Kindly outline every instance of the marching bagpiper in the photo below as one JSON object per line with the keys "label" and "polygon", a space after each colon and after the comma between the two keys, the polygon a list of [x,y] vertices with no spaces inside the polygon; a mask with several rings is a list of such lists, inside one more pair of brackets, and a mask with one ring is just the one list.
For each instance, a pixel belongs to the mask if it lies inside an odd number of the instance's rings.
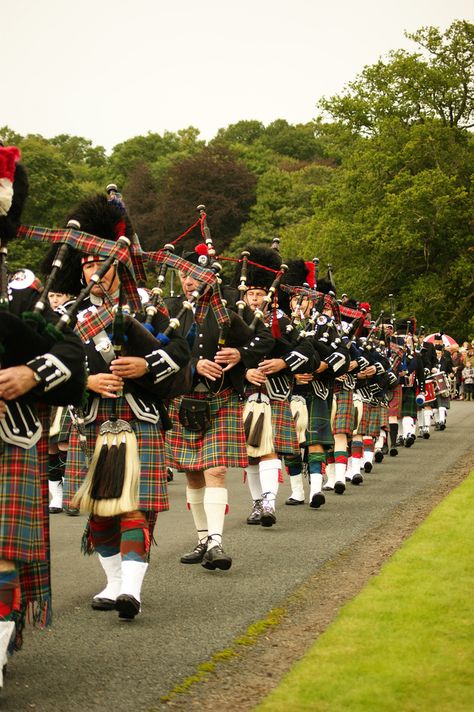
{"label": "marching bagpiper", "polygon": [[32,273],[24,269],[10,280],[7,293],[6,274],[7,243],[16,234],[28,188],[26,172],[18,161],[20,156],[18,148],[0,146],[0,248],[2,285],[0,303],[0,483],[2,494],[0,498],[0,687],[3,683],[3,669],[7,659],[7,649],[18,649],[21,645],[23,627],[27,617],[37,623],[47,626],[51,619],[51,588],[46,476],[47,456],[48,406],[52,404],[81,403],[84,386],[84,353],[80,340],[68,330],[61,334],[53,326],[58,319],[47,304],[47,296],[41,293],[41,286]]}
{"label": "marching bagpiper", "polygon": [[[295,328],[307,332],[315,352],[315,364],[310,372],[296,375],[295,380],[294,394],[303,397],[307,404],[308,421],[304,445],[310,481],[310,508],[319,509],[325,502],[323,491],[323,467],[326,463],[326,454],[334,449],[334,439],[331,427],[331,410],[334,379],[347,372],[350,360],[349,353],[342,343],[333,324],[329,310],[335,302],[334,296],[314,292],[314,265],[301,259],[290,261],[286,281],[287,285],[293,285],[297,288],[306,283],[310,290],[297,291],[290,299],[290,307]],[[286,457],[286,462],[290,476],[291,494],[285,503],[292,506],[303,504],[305,499],[303,480],[303,460],[301,455]]]}
{"label": "marching bagpiper", "polygon": [[294,373],[311,371],[314,352],[309,340],[298,341],[295,330],[287,331],[290,321],[278,305],[278,284],[286,269],[277,250],[263,246],[250,246],[242,253],[245,270],[237,268],[233,286],[245,287],[241,298],[267,325],[275,339],[274,347],[262,360],[257,368],[247,369],[246,378],[249,384],[246,389],[247,402],[244,411],[249,461],[246,471],[246,478],[253,501],[252,511],[246,520],[248,524],[269,527],[276,523],[275,505],[281,475],[282,457],[297,455],[300,451],[299,439],[291,411],[290,400]]}
{"label": "marching bagpiper", "polygon": [[[193,381],[188,394],[173,400],[169,411],[173,426],[167,433],[167,443],[172,464],[187,475],[186,498],[197,530],[198,542],[194,550],[182,556],[179,561],[184,564],[200,564],[210,570],[228,570],[232,564],[232,557],[224,551],[222,544],[225,515],[228,507],[228,496],[225,478],[228,467],[245,468],[248,462],[242,416],[246,369],[255,368],[272,349],[274,341],[270,331],[264,324],[257,323],[254,332],[248,329],[254,315],[248,307],[243,310],[241,318],[237,313],[237,297],[234,290],[224,290],[223,295],[226,301],[226,326],[220,325],[213,310],[209,308],[201,323],[197,323],[193,309],[188,309],[179,324],[179,333],[193,340],[192,351]],[[181,312],[183,304],[195,302],[202,284],[187,269],[180,269],[179,276],[183,292],[182,296],[165,299],[171,318]],[[197,251],[187,252],[182,256],[191,264],[213,265],[212,257],[204,245]]]}
{"label": "marching bagpiper", "polygon": [[[114,262],[98,280],[98,274],[107,267],[102,251],[93,250],[97,238],[105,244],[133,240],[133,230],[126,211],[119,200],[99,194],[81,202],[69,215],[68,226],[74,219],[76,228],[93,236],[77,257],[82,265],[82,280],[85,285],[93,285],[88,302],[82,305],[76,328],[84,340],[88,370],[87,388],[88,404],[84,419],[87,448],[80,428],[74,427],[71,432],[64,484],[65,504],[91,513],[82,545],[86,553],[97,552],[107,579],[106,587],[93,597],[91,605],[95,610],[117,610],[121,619],[130,621],[141,611],[141,588],[148,566],[152,536],[157,514],[168,509],[167,478],[163,427],[167,417],[162,404],[168,393],[168,381],[189,361],[189,349],[186,341],[177,334],[158,340],[130,316],[124,317],[122,313],[123,279],[119,263]],[[165,314],[157,310],[154,320],[155,333],[162,334],[170,322]],[[94,455],[89,465],[84,450],[95,447]]]}

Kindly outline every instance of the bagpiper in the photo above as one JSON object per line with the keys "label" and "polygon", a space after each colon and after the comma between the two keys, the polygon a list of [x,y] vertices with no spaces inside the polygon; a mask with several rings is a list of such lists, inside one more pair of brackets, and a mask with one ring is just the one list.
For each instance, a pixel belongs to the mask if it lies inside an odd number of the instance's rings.
{"label": "bagpiper", "polygon": [[[49,624],[51,617],[51,586],[49,546],[49,526],[47,512],[47,441],[49,404],[81,403],[85,382],[83,349],[80,340],[68,330],[61,334],[54,327],[57,317],[41,297],[41,285],[29,270],[22,270],[12,277],[8,285],[3,281],[0,300],[0,483],[1,490],[0,505],[0,687],[3,683],[3,670],[7,660],[7,652],[21,647],[23,625],[27,618],[43,625]],[[2,281],[6,275],[7,242],[15,237],[28,187],[26,171],[19,162],[20,154],[18,149],[1,145],[0,150],[0,248]]]}
{"label": "bagpiper", "polygon": [[[169,394],[168,383],[189,361],[188,343],[177,334],[161,339],[155,338],[132,315],[123,315],[123,276],[116,260],[98,280],[98,274],[105,269],[104,254],[86,247],[77,258],[81,264],[82,280],[85,285],[93,285],[88,302],[84,303],[78,315],[76,328],[84,340],[88,370],[87,387],[88,403],[83,418],[85,433],[78,427],[72,427],[64,483],[64,499],[67,506],[79,507],[90,514],[83,542],[84,553],[97,553],[107,581],[104,589],[93,597],[91,604],[95,610],[117,610],[121,620],[133,620],[141,609],[141,589],[149,563],[151,541],[158,513],[168,509],[167,477],[164,437],[164,428],[167,418],[163,403]],[[133,229],[123,204],[115,197],[98,194],[81,202],[68,216],[67,224],[93,236],[89,243],[92,249],[97,237],[111,246],[116,241],[133,240]],[[155,333],[163,334],[170,321],[165,313],[157,310],[154,321]],[[89,464],[84,450],[95,451]]]}
{"label": "bagpiper", "polygon": [[[245,468],[248,462],[243,421],[243,404],[246,369],[255,368],[272,349],[274,340],[269,329],[260,322],[252,332],[248,325],[253,319],[253,312],[246,306],[241,318],[237,313],[235,290],[224,289],[222,295],[226,302],[226,326],[220,325],[213,310],[209,308],[203,320],[198,324],[195,309],[187,309],[179,325],[179,333],[192,341],[193,382],[188,393],[173,400],[170,409],[173,428],[167,432],[167,442],[172,463],[178,470],[185,472],[187,481],[186,498],[197,532],[198,543],[194,549],[180,558],[182,564],[200,564],[208,570],[228,570],[232,564],[232,557],[223,549],[223,535],[225,515],[228,507],[228,493],[226,485],[226,475],[228,467]],[[217,266],[204,244],[197,250],[186,252],[183,256],[190,264],[190,270],[180,269],[179,274],[183,295],[164,300],[173,319],[182,311],[183,304],[195,302],[202,283],[192,275],[191,265]]]}
{"label": "bagpiper", "polygon": [[300,454],[300,444],[290,404],[294,373],[311,371],[314,352],[309,340],[299,340],[296,330],[287,330],[291,322],[278,305],[278,284],[284,276],[286,265],[282,265],[281,256],[275,248],[257,245],[247,247],[242,254],[242,265],[236,269],[233,286],[241,289],[241,297],[256,315],[254,319],[260,318],[272,332],[275,342],[271,351],[265,355],[257,368],[248,368],[245,375],[247,382],[244,414],[249,462],[245,472],[246,479],[253,502],[252,510],[247,519],[248,524],[269,527],[276,523],[275,505],[281,477],[282,457]]}

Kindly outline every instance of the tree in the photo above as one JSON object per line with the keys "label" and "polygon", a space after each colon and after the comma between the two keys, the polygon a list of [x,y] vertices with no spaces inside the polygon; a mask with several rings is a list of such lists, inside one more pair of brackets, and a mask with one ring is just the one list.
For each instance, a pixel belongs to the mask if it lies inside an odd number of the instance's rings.
{"label": "tree", "polygon": [[84,164],[93,167],[104,167],[108,164],[104,146],[98,146],[94,147],[91,141],[80,137],[61,134],[51,139],[49,143],[59,148],[64,159],[71,165],[78,164]]}
{"label": "tree", "polygon": [[396,117],[406,126],[437,118],[444,126],[466,128],[471,128],[474,124],[474,25],[464,20],[454,22],[443,35],[435,27],[426,27],[406,36],[418,44],[422,50],[413,54],[400,49],[389,54],[389,61],[381,60],[374,65],[365,68],[356,80],[349,83],[345,92],[319,102],[319,107],[355,132],[371,135],[377,132],[380,124],[384,119]]}
{"label": "tree", "polygon": [[156,133],[150,132],[145,136],[137,136],[115,146],[110,159],[110,166],[116,181],[125,184],[127,178],[137,165],[144,163],[150,166],[155,180],[165,174],[172,163],[198,151],[204,146],[204,142],[199,140],[199,130],[192,126],[174,133],[165,131],[162,137]]}
{"label": "tree", "polygon": [[257,120],[243,120],[224,128],[219,129],[214,142],[224,143],[228,145],[239,144],[252,145],[257,140],[263,136],[265,129],[263,123]]}
{"label": "tree", "polygon": [[[178,236],[196,220],[195,208],[199,204],[205,204],[209,214],[209,225],[219,252],[223,250],[238,233],[242,224],[248,219],[250,208],[255,201],[256,179],[241,161],[238,161],[230,150],[223,146],[205,147],[199,152],[172,165],[164,179],[157,205],[156,248]],[[195,237],[186,241],[188,245],[197,241]]]}
{"label": "tree", "polygon": [[318,245],[318,254],[334,264],[336,277],[345,291],[383,305],[389,292],[397,294],[399,307],[409,311],[416,307],[418,319],[434,329],[441,328],[448,322],[455,333],[461,334],[468,309],[466,302],[473,291],[461,266],[473,260],[468,248],[473,239],[473,203],[471,178],[474,167],[474,145],[471,136],[463,130],[446,127],[438,119],[405,127],[396,119],[380,122],[378,135],[358,141],[357,147],[332,174],[330,182],[316,189],[313,196],[314,215],[308,226],[308,238],[299,248],[311,254],[311,246]]}
{"label": "tree", "polygon": [[130,174],[124,189],[124,197],[130,217],[144,249],[156,249],[156,244],[155,236],[158,214],[156,190],[149,166],[144,163],[139,163]]}
{"label": "tree", "polygon": [[28,171],[29,183],[29,194],[23,214],[23,221],[31,224],[51,226],[61,225],[66,215],[71,208],[83,195],[80,185],[77,181],[73,172],[58,148],[39,136],[28,136],[19,143],[22,151],[22,161]]}

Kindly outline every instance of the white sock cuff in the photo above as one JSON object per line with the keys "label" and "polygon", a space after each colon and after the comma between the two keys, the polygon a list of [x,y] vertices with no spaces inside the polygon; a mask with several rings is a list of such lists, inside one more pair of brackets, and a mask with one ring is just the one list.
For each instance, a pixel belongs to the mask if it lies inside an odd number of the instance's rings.
{"label": "white sock cuff", "polygon": [[249,464],[244,468],[247,475],[258,475],[259,473],[259,464]]}
{"label": "white sock cuff", "polygon": [[206,487],[204,495],[204,504],[215,504],[228,505],[228,492],[227,488],[215,487]]}
{"label": "white sock cuff", "polygon": [[205,491],[205,487],[200,488],[196,489],[187,487],[186,490],[186,499],[189,504],[199,504],[203,502],[204,498]]}
{"label": "white sock cuff", "polygon": [[265,472],[271,470],[281,470],[282,466],[282,462],[280,458],[275,458],[270,460],[264,460],[260,461],[259,466],[259,472]]}

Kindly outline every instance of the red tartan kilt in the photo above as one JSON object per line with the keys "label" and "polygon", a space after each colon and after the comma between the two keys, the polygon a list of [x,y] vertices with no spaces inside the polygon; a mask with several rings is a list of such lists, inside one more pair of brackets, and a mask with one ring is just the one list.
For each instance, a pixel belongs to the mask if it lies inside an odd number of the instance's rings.
{"label": "red tartan kilt", "polygon": [[[143,511],[154,512],[166,511],[169,507],[168,500],[164,439],[160,424],[154,424],[138,420],[123,397],[117,400],[117,417],[130,423],[137,438],[140,467],[139,497],[138,508]],[[71,430],[65,476],[63,486],[64,503],[67,507],[82,483],[87,473],[87,469],[83,453],[80,447],[77,429],[73,426]],[[100,425],[110,418],[110,403],[105,399],[101,399],[97,417],[95,421],[86,426],[88,448],[92,455],[99,433]]]}
{"label": "red tartan kilt", "polygon": [[381,407],[380,416],[381,425],[381,429],[383,429],[387,430],[389,427],[389,411],[387,407]]}
{"label": "red tartan kilt", "polygon": [[[243,405],[234,391],[230,389],[226,389],[220,393],[212,397],[209,401],[211,413],[211,425],[205,434],[193,432],[184,428],[179,421],[178,412],[182,397],[177,398],[171,401],[169,412],[173,425],[172,429],[167,431],[165,435],[168,455],[173,466],[180,470],[191,471],[199,471],[220,466],[242,468],[248,464],[248,460],[242,415],[243,411]],[[193,393],[191,397],[201,400],[207,399],[207,394]]]}
{"label": "red tartan kilt", "polygon": [[3,451],[0,457],[0,558],[11,561],[32,562],[46,559],[44,516],[44,503],[42,499],[42,474],[36,446],[27,450],[3,443]]}
{"label": "red tartan kilt", "polygon": [[402,386],[398,383],[393,390],[393,396],[389,403],[388,410],[388,416],[391,417],[401,418],[402,400]]}

